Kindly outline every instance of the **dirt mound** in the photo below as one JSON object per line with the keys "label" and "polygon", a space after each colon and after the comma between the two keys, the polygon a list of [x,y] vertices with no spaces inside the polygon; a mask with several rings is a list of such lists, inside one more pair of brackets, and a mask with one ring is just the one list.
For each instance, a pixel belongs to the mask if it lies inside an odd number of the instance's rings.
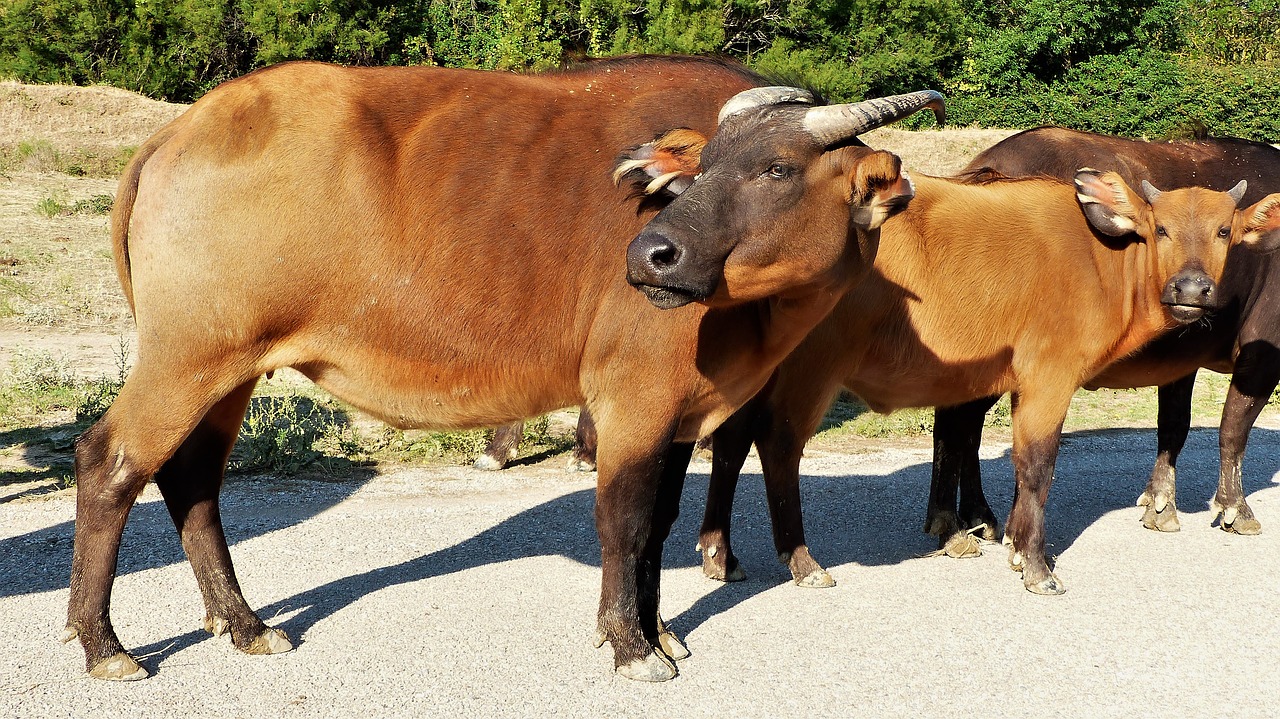
{"label": "dirt mound", "polygon": [[970,128],[910,131],[890,127],[876,130],[866,134],[862,138],[869,146],[893,152],[902,158],[904,164],[909,170],[937,176],[949,176],[964,168],[973,157],[983,150],[1014,134],[1017,130]]}
{"label": "dirt mound", "polygon": [[132,92],[107,86],[80,87],[60,85],[32,85],[6,81],[0,83],[0,145],[15,145],[21,141],[46,140],[61,149],[101,150],[137,146],[163,125],[183,112],[188,106],[152,100]]}

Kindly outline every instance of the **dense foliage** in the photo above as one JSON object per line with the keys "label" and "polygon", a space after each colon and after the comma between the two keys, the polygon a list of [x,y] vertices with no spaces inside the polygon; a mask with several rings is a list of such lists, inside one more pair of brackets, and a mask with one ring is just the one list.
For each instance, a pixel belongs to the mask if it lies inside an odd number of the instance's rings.
{"label": "dense foliage", "polygon": [[783,0],[196,0],[0,0],[0,74],[36,82],[109,83],[161,98],[189,101],[221,81],[285,59],[310,58],[353,64],[432,64],[481,68],[541,69],[580,57],[642,52],[716,53],[738,57],[764,73],[809,84],[838,100],[930,87],[948,92],[957,122],[1014,127],[1051,123],[1109,132],[1171,137],[1205,127],[1214,132],[1277,141],[1280,129],[1280,0]]}

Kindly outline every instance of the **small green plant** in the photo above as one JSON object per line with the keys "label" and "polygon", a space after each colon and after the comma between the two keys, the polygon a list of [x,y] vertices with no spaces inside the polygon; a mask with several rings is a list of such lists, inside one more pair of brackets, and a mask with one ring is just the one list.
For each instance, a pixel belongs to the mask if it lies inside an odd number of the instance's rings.
{"label": "small green plant", "polygon": [[47,218],[52,218],[67,213],[69,209],[66,203],[55,194],[41,199],[35,206],[36,211],[41,215]]}
{"label": "small green plant", "polygon": [[79,383],[65,358],[47,351],[17,350],[10,360],[9,370],[0,389],[0,425],[11,426],[24,424],[32,418],[74,408],[79,400],[78,392]]}
{"label": "small green plant", "polygon": [[233,469],[243,472],[263,471],[293,473],[314,464],[324,455],[315,448],[316,442],[324,432],[327,419],[310,399],[289,395],[279,396],[255,397],[251,402],[243,422],[236,451],[231,464]]}
{"label": "small green plant", "polygon": [[71,212],[77,214],[105,215],[110,213],[114,202],[114,196],[106,194],[97,194],[85,200],[76,201],[71,208]]}
{"label": "small green plant", "polygon": [[522,443],[527,449],[555,454],[571,450],[575,443],[575,435],[571,433],[552,431],[550,415],[544,415],[536,419],[525,422]]}
{"label": "small green plant", "polygon": [[103,415],[114,401],[123,387],[129,371],[130,347],[127,338],[120,336],[115,350],[116,370],[115,376],[103,375],[84,383],[80,400],[75,409],[76,422],[94,423]]}
{"label": "small green plant", "polygon": [[105,194],[99,194],[83,200],[70,201],[65,190],[59,190],[37,202],[35,208],[38,214],[51,219],[58,216],[77,214],[104,215],[110,213],[115,197]]}

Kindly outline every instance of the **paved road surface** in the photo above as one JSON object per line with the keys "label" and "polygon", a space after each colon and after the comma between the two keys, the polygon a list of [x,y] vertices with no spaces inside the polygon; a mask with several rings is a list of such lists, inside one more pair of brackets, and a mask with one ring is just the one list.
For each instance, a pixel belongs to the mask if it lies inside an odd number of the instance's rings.
{"label": "paved road surface", "polygon": [[[1211,526],[1206,504],[1216,481],[1216,431],[1195,429],[1179,468],[1183,532],[1165,536],[1142,529],[1134,502],[1148,469],[1154,432],[1132,430],[1070,435],[1050,500],[1048,538],[1068,594],[1054,598],[1027,594],[997,545],[975,560],[920,557],[934,547],[921,529],[930,458],[926,446],[806,458],[804,486],[810,543],[840,584],[829,591],[794,588],[772,554],[758,465],[743,479],[734,537],[749,580],[726,586],[702,578],[694,546],[708,464],[694,463],[679,523],[668,545],[662,610],[693,652],[674,682],[647,686],[613,677],[610,652],[590,648],[600,577],[590,478],[563,476],[557,459],[495,475],[459,468],[412,469],[342,482],[233,480],[223,496],[232,550],[249,602],[296,640],[296,652],[270,657],[247,657],[198,630],[202,610],[195,583],[158,496],[150,488],[130,519],[113,605],[116,630],[154,675],[143,683],[111,684],[84,679],[81,650],[56,642],[64,620],[74,504],[69,492],[27,497],[0,490],[0,717],[139,717],[674,716],[1095,717],[1274,717],[1280,714],[1280,523],[1280,431],[1257,429],[1246,466],[1246,488],[1265,529],[1259,537],[1230,536]],[[1012,489],[1007,446],[987,445],[983,467],[996,514],[1007,513]]]}

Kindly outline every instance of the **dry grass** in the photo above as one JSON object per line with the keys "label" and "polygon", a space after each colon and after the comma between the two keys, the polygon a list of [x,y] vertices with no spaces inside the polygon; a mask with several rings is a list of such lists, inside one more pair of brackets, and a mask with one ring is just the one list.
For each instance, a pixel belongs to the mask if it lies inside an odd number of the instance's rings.
{"label": "dry grass", "polygon": [[62,151],[87,150],[106,152],[139,145],[160,127],[180,114],[188,106],[152,100],[128,91],[110,87],[76,87],[56,85],[27,85],[14,82],[0,82],[0,147],[15,147],[21,142],[43,140]]}
{"label": "dry grass", "polygon": [[[80,178],[57,174],[20,172],[0,181],[0,328],[30,327],[104,331],[114,334],[128,330],[128,310],[118,286],[110,249],[108,216],[95,212],[74,212],[77,203],[92,204],[95,198],[115,195],[115,180]],[[49,206],[64,208],[49,217]]]}
{"label": "dry grass", "polygon": [[187,106],[155,101],[117,88],[26,85],[0,81],[0,331],[27,328],[105,332],[114,336],[129,328],[128,312],[119,289],[110,252],[108,217],[104,212],[116,190],[116,177],[135,148],[160,127],[181,113]]}

